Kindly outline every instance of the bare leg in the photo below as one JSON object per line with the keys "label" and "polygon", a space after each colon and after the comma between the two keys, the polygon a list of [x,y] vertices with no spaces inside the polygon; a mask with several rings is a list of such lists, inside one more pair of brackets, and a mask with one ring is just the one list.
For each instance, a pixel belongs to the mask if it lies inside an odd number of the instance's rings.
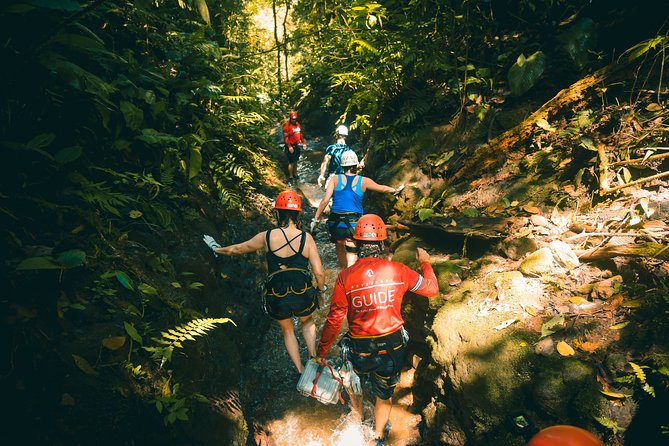
{"label": "bare leg", "polygon": [[299,372],[302,373],[304,368],[300,356],[298,342],[294,332],[293,321],[292,318],[277,321],[282,329],[285,346],[290,357]]}
{"label": "bare leg", "polygon": [[316,357],[316,328],[315,323],[311,315],[300,318],[302,325],[302,333],[307,347],[308,353],[312,357]]}
{"label": "bare leg", "polygon": [[358,417],[358,421],[361,422],[363,421],[363,394],[356,395],[347,391],[350,399],[350,403],[352,410],[356,415]]}
{"label": "bare leg", "polygon": [[342,268],[346,268],[347,266],[347,254],[345,250],[344,242],[337,242],[335,248],[340,267]]}
{"label": "bare leg", "polygon": [[[348,267],[352,266],[356,262],[358,258],[356,253],[354,252],[350,252],[346,251],[345,253],[347,266]],[[345,246],[351,248],[355,248],[355,243],[352,241],[346,240],[345,242]]]}
{"label": "bare leg", "polygon": [[392,397],[386,400],[376,397],[375,412],[375,430],[376,438],[383,438],[385,426],[388,421],[392,406]]}

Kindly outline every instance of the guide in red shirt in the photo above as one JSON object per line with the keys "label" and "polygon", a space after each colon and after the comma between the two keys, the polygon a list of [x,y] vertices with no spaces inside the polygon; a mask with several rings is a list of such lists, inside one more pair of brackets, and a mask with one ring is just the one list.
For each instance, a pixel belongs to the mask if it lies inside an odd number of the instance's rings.
{"label": "guide in red shirt", "polygon": [[297,170],[297,163],[301,153],[302,145],[305,150],[307,146],[306,140],[302,132],[301,126],[297,120],[297,114],[294,110],[289,113],[289,120],[283,125],[282,129],[286,153],[288,160],[288,170],[289,182],[294,182],[298,179]]}
{"label": "guide in red shirt", "polygon": [[[403,364],[408,336],[403,327],[404,322],[401,313],[402,300],[407,291],[426,297],[438,296],[438,283],[429,261],[429,256],[425,250],[418,248],[416,257],[422,271],[422,275],[403,264],[384,259],[385,251],[384,241],[387,237],[385,224],[376,214],[366,214],[357,221],[354,237],[359,258],[355,264],[341,271],[336,281],[330,309],[319,342],[316,361],[321,362],[336,339],[345,317],[348,321],[349,330],[342,341],[348,347],[348,358],[359,376],[369,375],[372,383],[372,390],[376,397],[375,412],[375,430],[378,444],[383,444],[385,427],[390,414],[394,389],[398,382]],[[351,402],[354,410],[362,415],[362,400],[352,397]]]}

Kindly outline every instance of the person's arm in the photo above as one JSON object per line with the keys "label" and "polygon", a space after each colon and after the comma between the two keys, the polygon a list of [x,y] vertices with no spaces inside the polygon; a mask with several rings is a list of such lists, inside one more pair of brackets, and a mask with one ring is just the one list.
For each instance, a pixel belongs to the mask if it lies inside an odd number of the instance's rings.
{"label": "person's arm", "polygon": [[312,271],[316,279],[318,289],[322,292],[325,287],[325,275],[323,266],[318,251],[317,246],[311,234],[307,233],[306,236],[306,242],[305,246],[308,260]]}
{"label": "person's arm", "polygon": [[223,247],[214,248],[213,251],[218,254],[229,255],[236,255],[248,253],[252,252],[257,251],[265,247],[265,236],[266,232],[262,232],[257,234],[250,239],[244,242],[237,244],[230,245]]}
{"label": "person's arm", "polygon": [[327,153],[326,153],[321,164],[319,173],[318,184],[322,186],[322,182],[323,184],[325,180],[325,174],[331,157],[332,156]]}
{"label": "person's arm", "polygon": [[333,176],[329,183],[324,195],[316,211],[313,221],[318,221],[320,218],[322,213],[332,197],[335,188],[338,182],[338,176]]}
{"label": "person's arm", "polygon": [[335,341],[348,310],[348,302],[345,293],[343,284],[340,273],[335,284],[329,312],[326,318],[325,324],[322,331],[317,351],[317,358],[324,358],[329,352],[331,346]]}
{"label": "person's arm", "polygon": [[417,248],[416,257],[422,271],[422,275],[418,275],[415,271],[409,269],[413,274],[418,276],[414,283],[408,290],[414,293],[429,298],[435,297],[439,295],[439,291],[438,282],[430,262],[430,256],[423,248]]}
{"label": "person's arm", "polygon": [[398,189],[388,186],[379,184],[370,178],[362,176],[362,188],[363,192],[367,190],[384,193],[393,193],[393,194],[397,193]]}

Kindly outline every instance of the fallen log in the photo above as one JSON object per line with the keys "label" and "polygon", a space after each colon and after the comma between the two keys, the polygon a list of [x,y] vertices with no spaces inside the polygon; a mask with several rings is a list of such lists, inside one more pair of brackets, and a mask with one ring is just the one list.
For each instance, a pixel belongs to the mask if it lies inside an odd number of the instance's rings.
{"label": "fallen log", "polygon": [[603,246],[581,251],[575,251],[581,261],[604,260],[619,256],[638,257],[643,257],[652,258],[665,261],[669,261],[669,245],[664,245],[659,243],[649,242],[644,243],[619,245],[609,244]]}

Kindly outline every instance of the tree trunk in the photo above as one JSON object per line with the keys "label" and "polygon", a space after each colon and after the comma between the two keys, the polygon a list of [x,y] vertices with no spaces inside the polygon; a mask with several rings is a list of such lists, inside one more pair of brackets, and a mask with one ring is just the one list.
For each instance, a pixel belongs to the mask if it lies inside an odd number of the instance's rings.
{"label": "tree trunk", "polygon": [[577,254],[582,261],[603,260],[618,256],[644,257],[653,258],[660,260],[669,261],[669,246],[658,243],[650,242],[645,243],[618,245],[608,245],[583,251]]}
{"label": "tree trunk", "polygon": [[274,33],[275,43],[277,50],[277,76],[278,92],[280,99],[282,96],[282,85],[281,72],[282,68],[281,59],[281,47],[279,39],[278,32],[276,0],[272,0],[272,6],[274,26]]}
{"label": "tree trunk", "polygon": [[521,142],[527,139],[535,129],[537,119],[543,119],[550,121],[552,117],[571,104],[583,98],[587,90],[620,72],[623,67],[627,66],[627,63],[619,64],[613,63],[578,81],[560,92],[535,112],[515,127],[504,132],[476,150],[447,181],[449,185],[478,172],[490,172],[507,160],[509,153]]}
{"label": "tree trunk", "polygon": [[289,80],[288,61],[288,49],[287,26],[287,22],[289,11],[290,4],[290,0],[286,0],[285,4],[285,8],[286,8],[283,20],[283,47],[284,55],[285,77],[286,82]]}

